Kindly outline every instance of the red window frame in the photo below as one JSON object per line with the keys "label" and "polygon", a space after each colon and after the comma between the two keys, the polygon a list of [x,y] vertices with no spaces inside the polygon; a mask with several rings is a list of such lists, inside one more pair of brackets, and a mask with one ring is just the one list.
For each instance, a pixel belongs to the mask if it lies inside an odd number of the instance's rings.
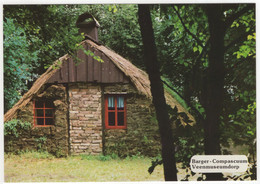
{"label": "red window frame", "polygon": [[[105,98],[105,125],[106,129],[125,129],[127,128],[127,124],[126,111],[127,107],[126,109],[126,96],[124,95],[106,95]],[[117,97],[124,97],[124,109],[122,110],[118,110],[117,107]],[[115,109],[113,110],[109,110],[108,107],[108,97],[110,97],[113,96],[115,101],[114,104],[115,102]],[[114,112],[115,114],[115,125],[111,126],[108,121],[108,116],[109,112]],[[118,121],[117,114],[119,112],[124,112],[124,125],[122,126],[118,125]]]}
{"label": "red window frame", "polygon": [[[43,107],[37,107],[36,109],[36,100],[34,100],[33,107],[33,111],[34,115],[33,119],[34,123],[34,127],[47,127],[54,126],[54,107],[46,107],[46,102],[44,101],[40,101],[43,103]],[[45,116],[46,113],[45,112],[46,109],[52,110],[52,116]],[[53,119],[53,124],[51,125],[46,125],[46,119]],[[35,112],[38,110],[42,110],[43,112],[43,116],[36,116],[37,113]],[[37,119],[43,119],[44,121],[43,125],[38,125],[37,123]]]}

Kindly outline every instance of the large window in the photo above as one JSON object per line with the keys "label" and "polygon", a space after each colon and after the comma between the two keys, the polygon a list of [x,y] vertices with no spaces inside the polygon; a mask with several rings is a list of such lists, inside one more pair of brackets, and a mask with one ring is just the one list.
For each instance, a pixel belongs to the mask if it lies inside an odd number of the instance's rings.
{"label": "large window", "polygon": [[105,98],[105,124],[107,129],[126,129],[126,101],[125,96],[121,95],[107,95]]}
{"label": "large window", "polygon": [[48,101],[34,101],[33,112],[34,110],[34,126],[50,126],[54,125],[54,106],[52,102]]}

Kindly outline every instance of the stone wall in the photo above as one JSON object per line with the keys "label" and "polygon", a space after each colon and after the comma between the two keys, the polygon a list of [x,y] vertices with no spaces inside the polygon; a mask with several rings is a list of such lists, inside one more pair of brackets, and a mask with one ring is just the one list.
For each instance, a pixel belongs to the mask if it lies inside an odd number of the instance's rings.
{"label": "stone wall", "polygon": [[[17,138],[11,135],[9,136],[5,136],[5,152],[27,150],[45,150],[58,156],[66,155],[69,153],[68,146],[68,131],[67,112],[68,108],[66,90],[65,86],[59,85],[53,85],[45,89],[43,88],[40,93],[33,98],[24,108],[20,109],[18,113],[16,118],[31,123],[31,129],[21,131],[19,136]],[[48,127],[34,127],[33,120],[33,100],[39,100],[41,99],[53,101],[55,107],[54,120],[54,126]]]}
{"label": "stone wall", "polygon": [[[120,156],[134,155],[141,154],[149,156],[157,156],[160,152],[160,140],[157,122],[154,113],[154,109],[150,100],[139,94],[137,90],[130,84],[115,84],[113,85],[109,84],[105,85],[77,83],[75,84],[70,84],[69,89],[69,99],[70,103],[69,108],[70,129],[69,133],[70,139],[70,150],[71,154],[90,154],[94,155],[103,153],[108,154],[117,154]],[[127,130],[117,129],[105,129],[104,122],[104,102],[103,104],[104,95],[113,93],[122,93],[120,92],[127,93]]]}
{"label": "stone wall", "polygon": [[160,152],[160,139],[158,127],[154,111],[154,108],[150,100],[142,95],[138,94],[138,91],[130,84],[119,84],[115,85],[108,85],[104,86],[104,93],[106,94],[119,92],[127,92],[127,130],[113,129],[104,130],[104,154],[110,154],[114,153],[122,157],[130,155],[137,155],[139,154],[149,156],[157,156]]}
{"label": "stone wall", "polygon": [[101,89],[100,85],[87,84],[81,83],[71,84],[69,87],[70,111],[69,113],[70,125],[70,150],[71,154],[91,154],[93,155],[102,153],[102,118],[101,114],[102,110],[101,101]]}
{"label": "stone wall", "polygon": [[[44,149],[57,155],[78,154],[115,154],[124,157],[130,155],[136,155],[140,154],[148,156],[157,156],[160,152],[160,140],[157,122],[155,117],[154,108],[150,100],[139,94],[137,90],[130,84],[102,84],[92,84],[76,83],[68,85],[68,95],[65,87],[61,85],[53,85],[42,90],[34,99],[46,99],[53,100],[55,107],[55,125],[50,127],[32,127],[30,130],[22,132],[18,138],[5,136],[5,151],[26,150],[35,150]],[[103,104],[104,95],[114,93],[120,93],[122,92],[127,93],[126,97],[127,105],[127,130],[117,129],[105,129],[104,122],[104,102]],[[33,100],[28,105],[19,111],[17,118],[29,122],[33,123]],[[45,142],[41,144],[40,139],[43,137],[47,138]]]}

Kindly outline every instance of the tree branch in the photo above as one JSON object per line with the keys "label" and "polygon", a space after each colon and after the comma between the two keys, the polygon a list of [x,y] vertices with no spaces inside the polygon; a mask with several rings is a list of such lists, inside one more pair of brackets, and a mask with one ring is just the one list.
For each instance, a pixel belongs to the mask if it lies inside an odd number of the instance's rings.
{"label": "tree branch", "polygon": [[253,31],[249,31],[251,32],[247,32],[241,35],[237,38],[235,39],[225,46],[224,51],[226,52],[229,48],[238,43],[247,39],[247,36],[255,32]]}
{"label": "tree branch", "polygon": [[241,16],[249,11],[249,10],[254,8],[255,7],[254,4],[251,4],[247,5],[247,6],[243,8],[239,11],[232,15],[226,18],[225,23],[225,29],[226,29],[230,26],[231,26],[232,23]]}
{"label": "tree branch", "polygon": [[181,22],[182,26],[183,26],[185,31],[193,37],[191,38],[194,38],[201,47],[205,47],[204,46],[202,42],[199,38],[195,37],[197,36],[195,35],[191,32],[190,31],[185,25],[178,11],[175,7],[176,6],[172,5],[173,10],[175,11],[178,17]]}

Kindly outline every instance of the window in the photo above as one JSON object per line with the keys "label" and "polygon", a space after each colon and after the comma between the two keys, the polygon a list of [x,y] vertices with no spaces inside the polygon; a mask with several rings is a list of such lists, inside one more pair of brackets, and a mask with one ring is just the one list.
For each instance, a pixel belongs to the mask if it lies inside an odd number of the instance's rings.
{"label": "window", "polygon": [[126,101],[125,96],[119,95],[109,95],[105,97],[105,125],[107,129],[126,129]]}
{"label": "window", "polygon": [[33,112],[34,110],[34,126],[50,126],[54,125],[54,106],[52,102],[48,101],[34,101]]}

